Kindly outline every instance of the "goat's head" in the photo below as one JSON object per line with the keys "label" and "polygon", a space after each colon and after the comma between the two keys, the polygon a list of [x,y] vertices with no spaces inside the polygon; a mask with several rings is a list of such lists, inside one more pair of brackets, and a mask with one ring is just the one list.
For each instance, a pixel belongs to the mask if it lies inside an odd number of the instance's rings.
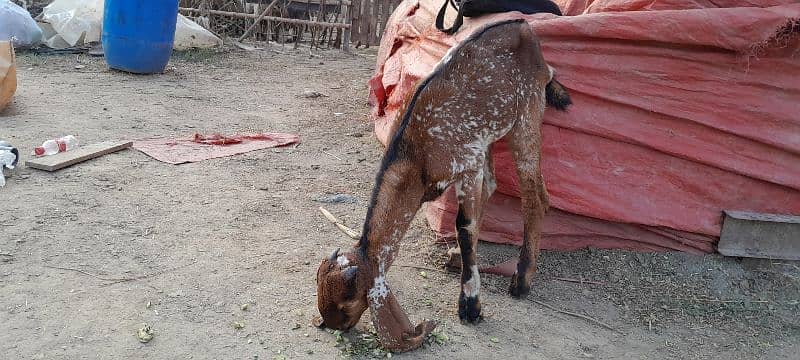
{"label": "goat's head", "polygon": [[362,314],[368,307],[366,286],[358,279],[363,277],[359,275],[359,256],[352,252],[340,254],[337,248],[330,256],[322,261],[317,273],[317,296],[318,308],[323,320],[320,326],[341,330],[347,330],[353,327],[359,320]]}

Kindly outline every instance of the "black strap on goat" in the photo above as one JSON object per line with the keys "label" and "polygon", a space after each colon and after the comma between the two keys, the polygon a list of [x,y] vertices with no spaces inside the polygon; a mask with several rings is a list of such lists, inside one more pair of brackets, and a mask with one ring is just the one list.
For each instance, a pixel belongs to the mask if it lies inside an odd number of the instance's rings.
{"label": "black strap on goat", "polygon": [[[545,13],[551,13],[560,16],[562,15],[560,8],[551,0],[444,0],[444,4],[439,11],[436,20],[436,25],[437,29],[449,35],[455,33],[463,24],[463,17],[475,17],[487,14],[514,11],[518,11],[524,14]],[[451,28],[447,29],[444,28],[444,19],[448,5],[451,6],[459,12]]]}
{"label": "black strap on goat", "polygon": [[[463,24],[463,6],[458,6],[454,0],[445,0],[443,5],[437,15],[436,21],[436,25],[437,29],[449,35],[454,34]],[[458,11],[457,16],[455,21],[451,27],[447,29],[444,28],[444,18],[448,5],[450,5]]]}

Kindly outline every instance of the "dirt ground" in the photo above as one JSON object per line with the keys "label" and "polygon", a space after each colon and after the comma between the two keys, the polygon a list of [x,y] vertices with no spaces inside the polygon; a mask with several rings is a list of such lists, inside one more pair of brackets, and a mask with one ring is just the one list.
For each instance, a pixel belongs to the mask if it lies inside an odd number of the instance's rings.
{"label": "dirt ground", "polygon": [[[266,45],[264,50],[176,54],[164,75],[137,76],[108,70],[101,57],[19,54],[19,88],[12,106],[0,115],[0,135],[27,153],[45,139],[73,133],[84,143],[158,136],[189,136],[194,133],[264,131],[299,133],[303,144],[177,166],[161,163],[131,148],[49,174],[21,166],[0,192],[0,356],[7,359],[274,359],[364,357],[388,356],[374,342],[366,313],[358,329],[342,335],[308,325],[316,312],[315,275],[320,259],[336,247],[346,247],[353,243],[318,214],[319,198],[338,193],[353,195],[358,202],[323,205],[354,228],[360,227],[382,150],[367,121],[366,82],[374,67],[374,49],[353,56]],[[395,357],[430,359],[522,358],[527,359],[795,359],[800,350],[800,266],[795,262],[600,250],[544,252],[532,294],[525,300],[514,300],[506,294],[508,279],[484,274],[484,321],[476,326],[460,324],[457,317],[458,276],[442,270],[445,251],[418,216],[404,244],[398,264],[390,272],[390,282],[413,321],[428,317],[441,323],[425,348]],[[497,263],[514,254],[515,249],[482,243],[479,248],[481,263]],[[153,340],[140,344],[135,334],[145,323],[153,328]],[[611,327],[557,311],[553,308],[593,318]],[[306,89],[327,95],[316,99],[301,96]],[[556,278],[585,279],[592,283],[567,282]]]}

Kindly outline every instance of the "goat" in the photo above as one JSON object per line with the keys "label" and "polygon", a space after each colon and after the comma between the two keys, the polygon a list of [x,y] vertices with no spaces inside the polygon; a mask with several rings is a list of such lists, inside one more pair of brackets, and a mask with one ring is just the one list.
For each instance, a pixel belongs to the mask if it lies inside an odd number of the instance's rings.
{"label": "goat", "polygon": [[391,351],[400,352],[418,348],[437,324],[425,320],[414,329],[386,282],[386,273],[397,255],[400,242],[414,216],[423,203],[438,198],[450,185],[455,187],[459,205],[456,224],[462,259],[461,290],[458,303],[460,320],[474,323],[480,320],[480,282],[475,253],[483,205],[496,188],[489,145],[503,137],[509,142],[517,166],[525,216],[525,235],[517,271],[511,280],[510,293],[517,298],[529,293],[531,279],[536,269],[542,218],[549,203],[540,170],[540,126],[545,103],[564,111],[571,102],[568,93],[553,77],[553,70],[544,62],[536,36],[523,20],[510,20],[486,26],[449,51],[429,76],[424,79],[406,101],[401,120],[397,122],[377,175],[361,238],[352,251],[341,253],[338,249],[322,262],[317,272],[318,306],[322,319],[320,326],[343,330],[353,327],[367,308],[371,310],[373,323],[382,344]]}

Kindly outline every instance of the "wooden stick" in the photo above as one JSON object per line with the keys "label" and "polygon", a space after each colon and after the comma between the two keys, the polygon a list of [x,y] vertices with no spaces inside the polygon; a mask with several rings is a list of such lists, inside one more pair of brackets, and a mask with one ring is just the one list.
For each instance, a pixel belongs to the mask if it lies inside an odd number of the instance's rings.
{"label": "wooden stick", "polygon": [[531,299],[531,301],[542,306],[557,312],[576,317],[583,319],[601,326],[609,330],[617,332],[616,330],[610,326],[600,321],[588,316],[559,309],[546,303],[536,300]]}
{"label": "wooden stick", "polygon": [[273,0],[255,20],[245,31],[238,39],[237,41],[240,42],[249,36],[252,31],[260,22],[273,7],[277,4],[278,0]]}
{"label": "wooden stick", "polygon": [[193,262],[174,268],[160,272],[153,273],[140,276],[136,277],[126,278],[107,278],[75,268],[59,267],[54,266],[44,265],[44,267],[62,270],[78,272],[79,273],[90,276],[103,281],[107,281],[111,282],[102,286],[107,286],[119,283],[124,282],[139,280],[159,275],[186,267],[194,264],[198,261],[193,261]]}
{"label": "wooden stick", "polygon": [[677,300],[692,301],[706,302],[721,303],[770,303],[766,300],[729,300],[713,299],[691,298],[676,298]]}
{"label": "wooden stick", "polygon": [[328,211],[322,207],[319,207],[319,209],[326,218],[332,223],[339,223],[339,220],[332,214]]}
{"label": "wooden stick", "polygon": [[44,267],[49,268],[63,270],[68,271],[72,271],[76,272],[96,278],[100,280],[107,281],[117,281],[121,279],[113,278],[106,278],[75,268],[59,267],[47,265],[44,265]]}
{"label": "wooden stick", "polygon": [[[319,26],[324,27],[343,28],[345,29],[350,28],[351,24],[322,22],[306,20],[284,18],[269,16],[264,16],[262,20],[272,21],[282,23]],[[245,13],[221,11],[217,10],[206,10],[209,14],[229,16],[239,18],[248,18],[255,19],[259,17],[259,15]],[[187,8],[181,7],[180,10],[184,12],[200,12],[200,10],[195,8]]]}
{"label": "wooden stick", "polygon": [[343,159],[329,152],[323,150],[322,152],[330,156],[335,158],[340,161],[344,161]]}
{"label": "wooden stick", "polygon": [[360,233],[342,224],[337,222],[338,223],[335,223],[336,227],[338,228],[346,234],[351,238],[355,240],[359,240],[361,236]]}
{"label": "wooden stick", "polygon": [[422,266],[413,265],[401,264],[396,264],[395,266],[407,268],[411,268],[415,269],[433,271],[433,272],[450,273],[445,270],[441,269],[436,269],[428,267]]}
{"label": "wooden stick", "polygon": [[576,283],[586,284],[605,285],[607,284],[605,282],[593,281],[578,279],[566,278],[556,277],[558,278],[554,278],[554,280]]}
{"label": "wooden stick", "polygon": [[135,277],[117,279],[110,283],[101,286],[108,286],[124,282],[140,280],[148,278],[165,274],[165,273],[174,271],[193,265],[197,263],[196,260],[189,263],[173,268],[159,272],[157,272]]}
{"label": "wooden stick", "polygon": [[322,207],[318,208],[326,218],[332,223],[341,231],[347,235],[351,238],[356,240],[360,239],[361,235],[360,233],[348,227],[343,224],[332,214]]}

